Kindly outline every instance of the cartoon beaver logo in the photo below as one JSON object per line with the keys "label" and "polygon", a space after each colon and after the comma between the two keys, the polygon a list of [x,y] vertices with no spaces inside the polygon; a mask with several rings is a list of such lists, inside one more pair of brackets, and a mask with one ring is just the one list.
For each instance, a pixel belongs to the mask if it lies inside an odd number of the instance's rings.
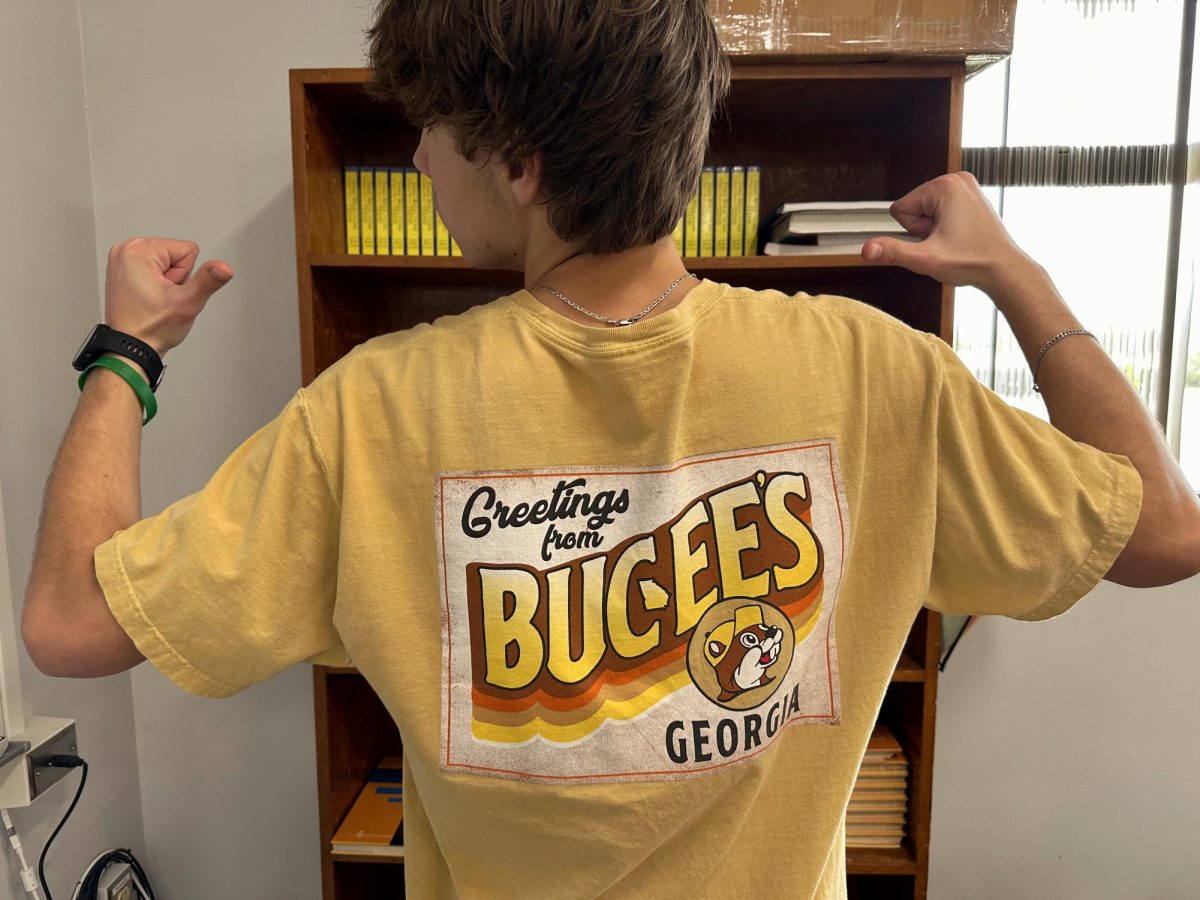
{"label": "cartoon beaver logo", "polygon": [[765,674],[778,657],[783,638],[783,630],[777,626],[764,624],[762,611],[756,604],[736,608],[733,620],[725,622],[706,634],[704,650],[705,656],[716,672],[718,683],[722,690],[716,699],[720,702],[727,702],[746,690],[768,684],[775,679]]}
{"label": "cartoon beaver logo", "polygon": [[791,621],[781,610],[771,604],[748,598],[730,598],[711,607],[696,625],[688,651],[687,663],[689,672],[697,688],[709,699],[727,709],[745,710],[758,706],[771,696],[790,667],[795,647],[795,636]]}

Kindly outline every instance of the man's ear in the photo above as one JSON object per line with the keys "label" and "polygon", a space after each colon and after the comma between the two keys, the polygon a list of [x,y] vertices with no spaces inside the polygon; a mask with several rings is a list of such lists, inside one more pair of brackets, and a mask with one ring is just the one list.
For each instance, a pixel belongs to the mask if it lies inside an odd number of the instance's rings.
{"label": "man's ear", "polygon": [[523,161],[511,163],[505,166],[504,175],[516,202],[522,206],[534,206],[541,201],[541,176],[543,169],[543,153],[539,151],[532,156]]}

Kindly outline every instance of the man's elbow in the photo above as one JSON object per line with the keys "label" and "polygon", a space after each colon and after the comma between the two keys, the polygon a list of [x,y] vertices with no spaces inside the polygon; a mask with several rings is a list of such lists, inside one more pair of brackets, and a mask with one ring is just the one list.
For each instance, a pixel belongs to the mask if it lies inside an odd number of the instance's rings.
{"label": "man's elbow", "polygon": [[1181,542],[1183,546],[1179,562],[1179,574],[1175,581],[1182,581],[1200,574],[1200,497],[1196,497],[1196,501],[1191,507],[1191,513],[1182,527]]}
{"label": "man's elbow", "polygon": [[1141,522],[1104,579],[1125,586],[1141,588],[1166,586],[1186,580],[1200,574],[1200,505],[1195,512],[1190,512],[1171,527],[1162,529],[1156,535],[1148,535],[1141,531]]}
{"label": "man's elbow", "polygon": [[111,618],[99,623],[89,623],[73,629],[66,629],[47,620],[46,606],[27,600],[22,612],[21,635],[27,652],[38,671],[47,676],[63,678],[91,678],[104,677],[126,671],[146,659]]}
{"label": "man's elbow", "polygon": [[22,616],[21,631],[22,641],[31,660],[38,671],[45,675],[53,677],[66,677],[67,673],[62,670],[62,652],[56,653],[54,643],[44,635],[29,611],[31,604],[27,602]]}

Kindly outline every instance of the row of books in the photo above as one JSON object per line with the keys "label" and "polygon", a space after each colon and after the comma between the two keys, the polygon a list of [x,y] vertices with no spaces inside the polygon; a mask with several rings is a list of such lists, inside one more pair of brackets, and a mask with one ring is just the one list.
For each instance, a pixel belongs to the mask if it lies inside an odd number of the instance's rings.
{"label": "row of books", "polygon": [[883,236],[915,242],[920,239],[908,233],[889,213],[892,201],[831,201],[784,203],[775,209],[768,231],[770,238],[764,249],[765,255],[787,255],[859,254],[867,241],[874,237]]}
{"label": "row of books", "polygon": [[404,858],[403,831],[403,797],[402,756],[385,756],[379,761],[353,804],[332,837],[331,845],[333,852],[372,857]]}
{"label": "row of books", "polygon": [[[461,251],[435,208],[432,179],[414,168],[354,166],[344,166],[347,253],[353,255],[462,256]],[[761,169],[757,166],[704,167],[699,182],[673,235],[677,250],[684,258],[757,256],[761,193]],[[768,229],[770,240],[763,249],[766,255],[858,254],[870,238],[884,235],[902,240],[917,241],[889,212],[892,200],[872,201],[828,201],[785,203],[775,209]]]}
{"label": "row of books", "polygon": [[849,802],[846,814],[846,847],[899,847],[905,832],[909,763],[900,745],[890,730],[883,724],[877,723],[870,739]]}
{"label": "row of books", "polygon": [[462,256],[461,252],[435,207],[432,180],[414,167],[378,167],[345,165],[343,169],[347,253],[351,255],[446,256]]}
{"label": "row of books", "polygon": [[[351,255],[462,256],[461,251],[435,208],[432,179],[412,167],[343,166],[346,252]],[[760,214],[761,170],[758,166],[704,167],[695,192],[674,232],[675,245],[682,256],[728,257],[757,255]]]}
{"label": "row of books", "polygon": [[674,231],[675,246],[682,257],[737,257],[758,255],[758,233],[760,221],[761,168],[757,166],[711,166],[703,168],[696,191],[690,199],[684,215]]}

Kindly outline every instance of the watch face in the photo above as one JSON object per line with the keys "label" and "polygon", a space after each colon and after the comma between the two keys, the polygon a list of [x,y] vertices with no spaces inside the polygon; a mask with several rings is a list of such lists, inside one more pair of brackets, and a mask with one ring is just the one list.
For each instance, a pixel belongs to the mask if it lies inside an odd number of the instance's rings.
{"label": "watch face", "polygon": [[85,349],[99,331],[100,325],[96,325],[84,340],[77,352],[74,359],[78,361]]}

